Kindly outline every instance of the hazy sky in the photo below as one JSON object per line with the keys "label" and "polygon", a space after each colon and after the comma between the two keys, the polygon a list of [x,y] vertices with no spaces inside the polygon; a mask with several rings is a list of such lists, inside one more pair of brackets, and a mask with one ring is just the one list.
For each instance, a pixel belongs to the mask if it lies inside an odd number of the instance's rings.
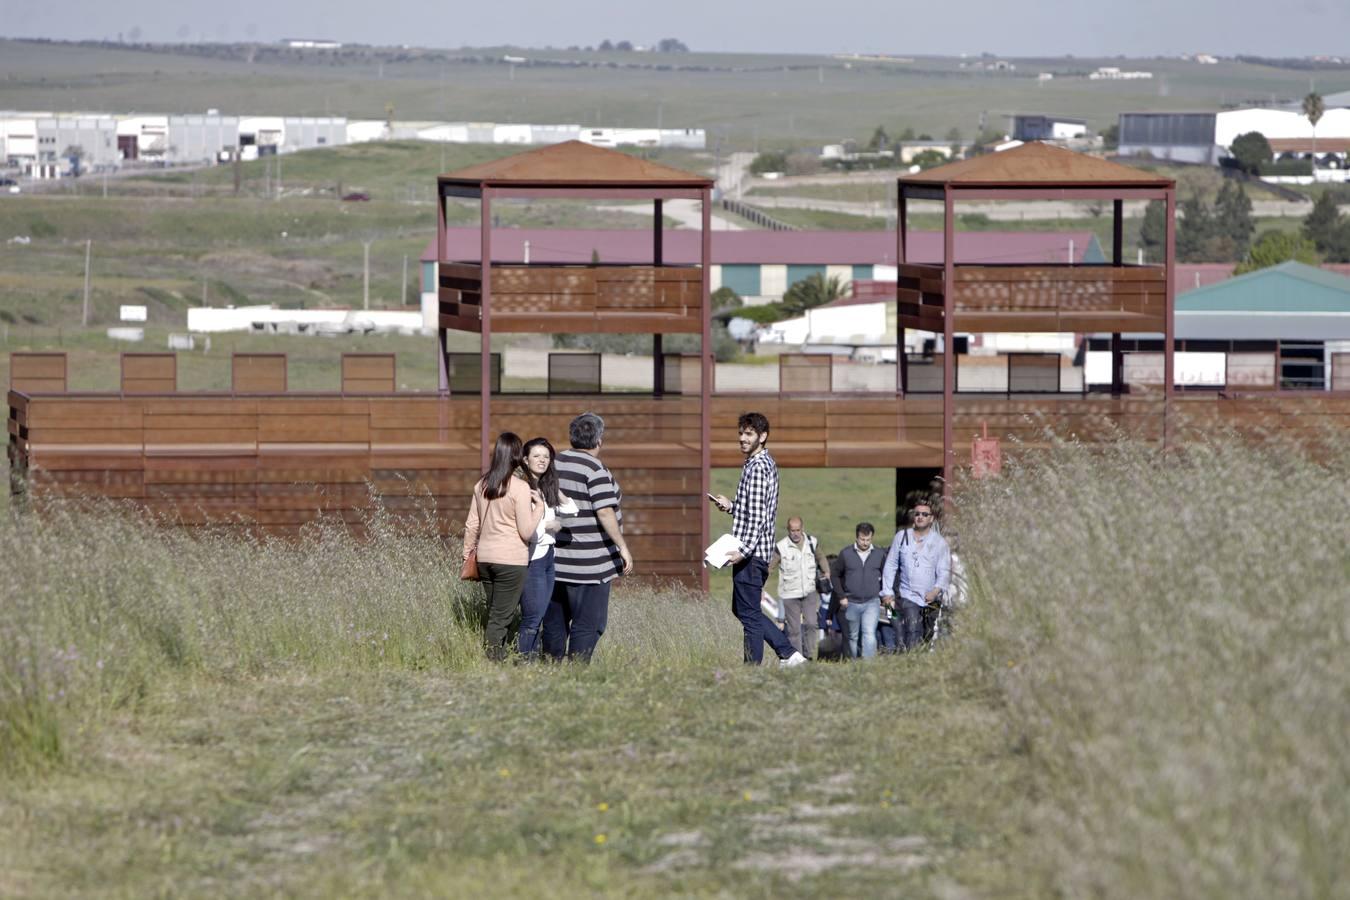
{"label": "hazy sky", "polygon": [[582,0],[429,1],[423,0],[125,0],[0,1],[0,36],[113,39],[138,27],[141,41],[269,41],[284,37],[321,37],[353,42],[440,47],[515,45],[533,47],[595,44],[606,38],[649,44],[667,36],[682,40],[694,50],[772,52],[996,53],[1002,55],[1143,55],[1197,52],[1293,56],[1320,54],[1350,55],[1350,3],[1345,0],[1089,0],[932,0],[896,3],[885,0],[683,0],[677,2]]}

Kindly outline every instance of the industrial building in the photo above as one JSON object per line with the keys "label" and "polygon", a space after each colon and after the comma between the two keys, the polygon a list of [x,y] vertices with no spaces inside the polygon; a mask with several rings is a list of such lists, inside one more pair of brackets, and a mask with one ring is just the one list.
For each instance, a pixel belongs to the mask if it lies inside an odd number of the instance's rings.
{"label": "industrial building", "polygon": [[1326,109],[1315,130],[1299,108],[1249,108],[1209,112],[1148,112],[1122,113],[1119,118],[1119,155],[1124,156],[1147,156],[1162,160],[1215,165],[1228,154],[1233,140],[1244,133],[1259,132],[1269,140],[1279,154],[1310,155],[1315,145],[1320,165],[1334,165],[1346,158],[1346,145],[1350,140],[1350,93],[1324,98]]}

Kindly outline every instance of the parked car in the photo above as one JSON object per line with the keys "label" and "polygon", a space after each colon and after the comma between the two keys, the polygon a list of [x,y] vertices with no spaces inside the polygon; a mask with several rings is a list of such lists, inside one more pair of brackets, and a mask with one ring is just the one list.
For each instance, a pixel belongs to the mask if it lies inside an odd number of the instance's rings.
{"label": "parked car", "polygon": [[352,192],[342,196],[341,199],[346,202],[366,202],[370,200],[369,194],[365,192]]}
{"label": "parked car", "polygon": [[0,191],[6,192],[12,194],[17,194],[21,192],[21,187],[15,179],[6,177],[0,177]]}

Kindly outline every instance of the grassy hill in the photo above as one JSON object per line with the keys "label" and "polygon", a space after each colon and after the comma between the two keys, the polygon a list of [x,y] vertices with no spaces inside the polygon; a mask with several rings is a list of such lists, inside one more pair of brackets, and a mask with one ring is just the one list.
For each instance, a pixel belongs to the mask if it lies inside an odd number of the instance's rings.
{"label": "grassy hill", "polygon": [[[1000,128],[1011,113],[1052,113],[1085,118],[1097,129],[1114,123],[1120,111],[1201,109],[1300,97],[1307,92],[1307,73],[1231,60],[1208,67],[1178,60],[1016,59],[1017,72],[995,74],[962,69],[960,59],[922,56],[886,62],[777,54],[632,54],[485,48],[452,51],[358,48],[335,54],[294,52],[250,55],[250,48],[195,45],[178,49],[0,40],[0,108],[201,111],[209,107],[236,113],[346,116],[383,119],[390,104],[398,118],[522,122],[573,122],[585,125],[702,127],[727,147],[746,149],[762,144],[805,144],[868,136],[878,124],[897,135],[906,127],[940,136],[955,126],[969,137],[982,116]],[[1152,81],[1089,82],[1083,75],[1101,65],[1145,68],[1156,73]],[[1318,72],[1318,88],[1325,93],[1350,88],[1350,69]],[[537,62],[513,67],[500,59],[508,52]],[[1036,73],[1055,72],[1054,81],[1037,82]]]}

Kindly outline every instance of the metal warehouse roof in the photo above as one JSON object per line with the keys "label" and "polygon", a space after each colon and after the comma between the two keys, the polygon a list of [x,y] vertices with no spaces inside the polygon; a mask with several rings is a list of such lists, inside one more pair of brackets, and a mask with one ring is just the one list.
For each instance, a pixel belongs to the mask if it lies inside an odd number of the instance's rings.
{"label": "metal warehouse roof", "polygon": [[[743,231],[712,231],[712,263],[724,265],[894,265],[896,261],[896,234],[888,231]],[[493,262],[522,262],[525,242],[529,243],[531,263],[577,264],[590,262],[595,252],[604,263],[649,263],[652,258],[652,234],[644,230],[493,229]],[[1023,262],[1028,263],[1067,262],[1071,248],[1076,263],[1106,262],[1097,238],[1091,231],[1064,232],[960,232],[956,234],[956,259],[971,263]],[[663,233],[663,257],[668,264],[694,264],[699,260],[700,231],[679,229]],[[480,252],[481,233],[477,227],[447,229],[447,260],[477,260]],[[941,262],[943,236],[938,232],[911,232],[908,238],[910,262]],[[421,257],[423,261],[436,261],[435,240],[431,239]]]}
{"label": "metal warehouse roof", "polygon": [[1191,291],[1179,296],[1176,302],[1178,337],[1187,338],[1277,339],[1326,340],[1350,339],[1350,278],[1297,262],[1288,262]]}

